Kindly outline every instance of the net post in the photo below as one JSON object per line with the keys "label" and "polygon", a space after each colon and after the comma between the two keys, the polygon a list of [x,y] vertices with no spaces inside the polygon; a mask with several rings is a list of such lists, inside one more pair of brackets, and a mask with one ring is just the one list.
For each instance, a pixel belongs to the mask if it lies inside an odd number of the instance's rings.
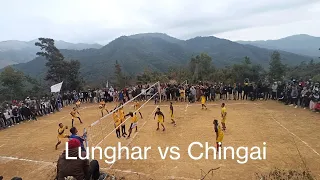
{"label": "net post", "polygon": [[184,91],[184,101],[187,102],[186,97],[186,85],[188,84],[186,79],[182,84],[185,84],[183,85]]}
{"label": "net post", "polygon": [[[85,141],[85,145],[87,150],[90,151],[85,153],[89,153],[91,151],[87,149],[89,149],[89,147],[88,143],[89,145],[88,140],[89,142],[88,137],[88,133],[87,135],[88,132],[86,128],[84,128],[83,133],[83,137]],[[90,159],[91,156],[89,154],[89,161],[91,161],[91,157]]]}
{"label": "net post", "polygon": [[163,102],[162,101],[162,97],[161,90],[160,81],[158,81],[158,89],[159,99],[159,103]]}

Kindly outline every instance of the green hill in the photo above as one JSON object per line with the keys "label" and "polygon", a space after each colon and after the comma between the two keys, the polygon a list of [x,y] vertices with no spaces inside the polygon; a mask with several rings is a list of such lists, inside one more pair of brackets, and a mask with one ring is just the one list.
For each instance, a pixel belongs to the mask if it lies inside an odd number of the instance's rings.
{"label": "green hill", "polygon": [[[36,57],[36,52],[40,49],[34,45],[36,41],[37,40],[27,41],[22,41],[10,40],[8,41],[1,41],[0,44],[0,68],[2,68],[8,65],[16,64],[20,63],[24,63],[28,62],[32,60]],[[78,50],[94,48],[98,49],[102,47],[101,45],[97,44],[88,44],[80,43],[76,44],[63,41],[56,41],[55,44],[57,48],[62,49],[73,49]]]}
{"label": "green hill", "polygon": [[[249,56],[253,63],[260,64],[265,67],[268,66],[270,57],[272,50],[260,48],[250,45],[245,45],[227,40],[214,37],[198,37],[184,41],[159,33],[149,33],[130,36],[122,36],[114,40],[105,46],[99,49],[73,50],[61,50],[62,54],[68,59],[78,59],[81,63],[81,72],[84,78],[88,82],[105,80],[112,77],[114,72],[114,65],[117,60],[121,66],[124,72],[128,75],[135,75],[147,68],[151,70],[163,72],[167,70],[171,66],[183,66],[187,65],[192,55],[195,55],[204,52],[208,53],[212,58],[215,66],[220,67],[241,62],[245,56]],[[44,59],[38,57],[30,62],[14,65],[14,67],[34,77],[38,77],[42,75],[46,72]],[[281,54],[284,63],[291,65],[295,65],[305,61],[310,61],[310,57],[295,54],[282,51]]]}
{"label": "green hill", "polygon": [[284,51],[315,57],[319,57],[320,55],[320,50],[319,52],[320,44],[320,37],[316,37],[304,34],[299,34],[301,35],[295,35],[276,40],[258,41],[238,41],[239,43],[244,44],[249,44],[263,48],[274,49],[284,50]]}

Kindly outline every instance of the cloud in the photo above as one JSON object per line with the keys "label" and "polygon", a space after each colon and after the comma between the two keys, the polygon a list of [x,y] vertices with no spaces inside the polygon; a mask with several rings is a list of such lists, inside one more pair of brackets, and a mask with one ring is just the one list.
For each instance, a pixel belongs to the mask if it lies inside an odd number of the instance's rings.
{"label": "cloud", "polygon": [[[287,29],[289,24],[294,24],[299,29],[303,23],[305,26],[307,21],[318,21],[314,18],[320,13],[320,4],[318,0],[283,0],[279,1],[261,0],[257,1],[247,0],[201,0],[197,1],[191,0],[165,0],[159,1],[137,0],[133,1],[121,0],[97,0],[93,1],[81,0],[57,0],[53,1],[31,0],[27,1],[21,0],[12,0],[3,2],[0,8],[0,27],[5,27],[1,29],[0,40],[16,39],[21,40],[29,40],[37,38],[41,36],[73,42],[98,42],[105,43],[122,35],[127,35],[145,32],[163,32],[179,38],[186,39],[197,36],[202,36],[215,35],[223,37],[229,37],[233,39],[237,39],[236,35],[243,38],[252,39],[252,37],[260,39],[266,39],[278,36],[287,30],[289,36],[294,29]],[[320,23],[314,25],[312,32],[316,35],[320,36]],[[271,26],[274,30],[272,33],[268,32]],[[251,34],[245,35],[249,28]]]}

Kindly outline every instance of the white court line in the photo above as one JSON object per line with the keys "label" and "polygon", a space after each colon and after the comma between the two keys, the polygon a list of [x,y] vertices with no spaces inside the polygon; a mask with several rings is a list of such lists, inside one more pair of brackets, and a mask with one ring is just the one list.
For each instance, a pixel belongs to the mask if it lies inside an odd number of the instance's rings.
{"label": "white court line", "polygon": [[[144,105],[147,107],[156,107],[154,106],[167,107],[171,105],[169,105]],[[177,107],[181,106],[185,106],[183,105],[173,105],[175,106],[179,106]]]}
{"label": "white court line", "polygon": [[187,104],[185,110],[186,113],[189,106],[189,104]]}
{"label": "white court line", "polygon": [[[229,106],[230,105],[244,105],[255,104],[257,103],[232,103],[224,102],[225,104]],[[206,105],[213,106],[222,105],[220,104],[214,103],[208,104],[210,103],[206,104]]]}
{"label": "white court line", "polygon": [[[152,176],[152,174],[148,174],[140,172],[139,172],[128,170],[113,169],[107,168],[99,168],[101,169],[108,170],[112,170],[124,173],[128,173],[133,174],[147,176]],[[163,176],[163,178],[170,179],[175,179],[190,180],[199,180],[197,179],[183,177],[171,176]]]}
{"label": "white court line", "polygon": [[[80,109],[79,111],[85,110],[84,109],[88,108],[87,106]],[[60,118],[60,120],[64,119],[65,118],[67,117],[67,115]],[[94,107],[94,106],[91,106],[91,107]],[[90,108],[90,107],[89,107]]]}
{"label": "white court line", "polygon": [[38,163],[40,164],[53,165],[57,163],[55,162],[49,162],[43,161],[33,160],[21,158],[16,157],[4,156],[0,156],[0,159],[3,159],[16,160],[28,162]]}
{"label": "white court line", "polygon": [[308,147],[316,154],[320,157],[320,154],[307,143],[300,138],[284,126],[278,121],[273,117],[271,118],[283,128],[289,132],[291,134],[298,139]]}
{"label": "white court line", "polygon": [[[260,105],[257,103],[232,103],[228,104],[227,102],[225,103],[229,106],[230,105],[251,105],[249,104]],[[189,104],[187,105],[191,107],[194,106],[198,106],[202,104],[200,103],[191,103],[193,104]],[[222,104],[213,103],[209,103],[211,104],[205,104],[211,106],[217,106]],[[146,105],[144,106],[151,107],[158,106],[156,105]],[[164,106],[162,107],[167,107],[170,105],[157,105],[161,107]],[[179,104],[177,105],[173,105],[178,107],[181,106],[186,106],[184,105]]]}
{"label": "white court line", "polygon": [[[44,127],[39,127],[37,128],[36,128],[33,130],[26,133],[24,134],[27,135],[31,134],[42,128]],[[45,126],[48,126],[57,122],[54,121],[46,120],[43,121],[51,121]],[[92,106],[88,107],[87,106],[80,108],[79,112],[80,111],[83,110],[87,108],[94,107]],[[61,120],[67,117],[68,116],[64,116],[59,119],[60,120]],[[17,135],[20,137],[16,137],[19,139],[23,137],[24,136]],[[6,144],[2,144],[0,147],[4,146]],[[47,116],[45,117],[50,117],[50,114]],[[61,111],[57,112],[55,113],[60,113]]]}
{"label": "white court line", "polygon": [[[151,115],[153,115],[158,107],[157,105],[155,108],[146,120],[143,125],[139,128],[139,132],[135,133],[135,134],[132,138],[127,144],[125,147],[126,147],[131,144],[134,139],[140,131],[145,125],[148,121],[148,119],[150,119],[150,116]],[[109,168],[112,168],[113,166],[117,161],[115,161],[115,162],[111,164]],[[123,150],[119,153],[121,154],[124,149],[121,149]]]}

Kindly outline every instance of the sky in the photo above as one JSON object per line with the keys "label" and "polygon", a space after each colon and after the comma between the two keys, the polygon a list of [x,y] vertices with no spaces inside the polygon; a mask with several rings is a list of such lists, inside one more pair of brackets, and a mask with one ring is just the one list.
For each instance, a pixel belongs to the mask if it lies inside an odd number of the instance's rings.
{"label": "sky", "polygon": [[320,0],[199,0],[106,0],[0,0],[0,41],[9,40],[16,40],[27,41],[35,39],[39,37],[49,37],[54,39],[77,43],[96,43],[105,44],[120,36],[151,32],[161,32],[180,39],[187,39],[199,36],[215,36],[235,41],[238,40],[258,40],[277,39],[296,34],[307,34],[320,37]]}

